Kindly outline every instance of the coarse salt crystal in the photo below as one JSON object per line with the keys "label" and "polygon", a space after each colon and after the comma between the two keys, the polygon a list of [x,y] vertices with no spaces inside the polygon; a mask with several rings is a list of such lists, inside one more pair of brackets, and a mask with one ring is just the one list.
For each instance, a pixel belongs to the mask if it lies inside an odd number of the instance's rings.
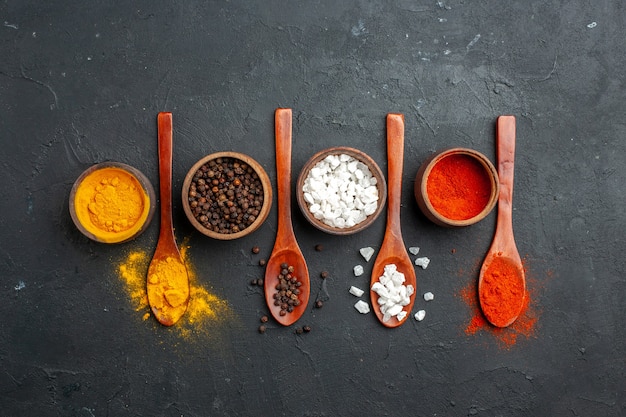
{"label": "coarse salt crystal", "polygon": [[419,252],[420,248],[418,247],[409,247],[409,252],[413,255],[417,255]]}
{"label": "coarse salt crystal", "polygon": [[425,317],[426,313],[425,310],[420,310],[416,312],[414,316],[415,320],[420,321],[422,321]]}
{"label": "coarse salt crystal", "polygon": [[411,303],[410,296],[414,293],[414,289],[412,285],[404,286],[405,278],[403,273],[397,270],[397,266],[394,264],[385,265],[383,275],[380,276],[377,281],[372,284],[371,290],[379,296],[377,303],[380,307],[380,310],[383,315],[382,322],[388,322],[394,315],[399,322],[404,319],[408,313],[403,308]]}
{"label": "coarse salt crystal", "polygon": [[357,297],[361,297],[364,293],[364,291],[355,286],[351,286],[349,292],[353,295]]}
{"label": "coarse salt crystal", "polygon": [[426,269],[428,266],[430,262],[430,259],[427,257],[420,257],[415,259],[415,265],[421,267],[422,269]]}
{"label": "coarse salt crystal", "polygon": [[[330,226],[341,229],[351,227],[363,221],[377,211],[379,196],[375,178],[367,166],[350,155],[341,154],[339,155],[329,155],[313,167],[308,173],[303,185],[304,199],[308,205],[311,213],[317,219]],[[351,210],[341,210],[347,207]]]}
{"label": "coarse salt crystal", "polygon": [[374,253],[375,252],[373,248],[369,247],[364,247],[359,250],[360,253],[366,261],[368,263]]}
{"label": "coarse salt crystal", "polygon": [[361,276],[364,272],[364,270],[362,266],[360,265],[356,265],[355,267],[354,265],[353,272],[356,277]]}
{"label": "coarse salt crystal", "polygon": [[400,321],[404,320],[406,317],[408,313],[405,311],[400,311],[396,316],[397,320]]}
{"label": "coarse salt crystal", "polygon": [[370,308],[368,303],[362,300],[359,300],[354,306],[357,311],[362,314],[366,314],[370,312]]}
{"label": "coarse salt crystal", "polygon": [[425,301],[430,301],[434,299],[434,294],[431,292],[426,292],[423,297]]}

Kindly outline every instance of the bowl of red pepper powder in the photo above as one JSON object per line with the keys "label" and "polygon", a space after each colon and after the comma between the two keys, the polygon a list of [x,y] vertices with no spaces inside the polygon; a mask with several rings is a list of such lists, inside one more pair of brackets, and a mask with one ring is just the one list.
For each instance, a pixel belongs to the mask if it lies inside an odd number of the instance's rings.
{"label": "bowl of red pepper powder", "polygon": [[420,167],[415,179],[414,192],[418,205],[425,216],[436,224],[447,227],[460,227],[472,225],[484,219],[493,209],[497,201],[500,186],[497,172],[494,166],[486,156],[476,150],[465,148],[449,148],[436,153],[426,160]]}

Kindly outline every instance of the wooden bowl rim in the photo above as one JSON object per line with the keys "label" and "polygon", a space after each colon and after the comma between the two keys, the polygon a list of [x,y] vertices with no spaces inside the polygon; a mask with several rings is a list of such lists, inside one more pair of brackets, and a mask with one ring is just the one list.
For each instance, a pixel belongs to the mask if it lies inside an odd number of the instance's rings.
{"label": "wooden bowl rim", "polygon": [[[379,216],[382,212],[386,203],[387,195],[387,189],[386,180],[380,167],[371,157],[361,150],[346,146],[337,146],[324,149],[314,154],[305,164],[300,172],[297,182],[296,194],[298,205],[305,218],[316,228],[327,233],[335,235],[350,235],[362,231],[371,225]],[[315,218],[308,209],[308,203],[304,200],[303,185],[310,170],[319,162],[329,155],[339,155],[346,154],[351,156],[368,166],[372,174],[377,180],[377,186],[379,193],[378,205],[376,211],[370,215],[363,221],[349,228],[345,228],[341,229],[330,226]]]}
{"label": "wooden bowl rim", "polygon": [[[115,161],[106,161],[94,164],[84,170],[74,182],[69,195],[69,211],[73,222],[79,231],[91,240],[101,243],[114,244],[127,242],[137,237],[145,231],[152,220],[156,209],[156,194],[153,186],[148,178],[138,169],[128,164]],[[80,221],[76,212],[75,200],[77,190],[82,182],[90,175],[95,172],[107,168],[116,168],[125,171],[137,180],[148,197],[149,201],[149,206],[148,213],[145,220],[139,229],[131,235],[121,240],[103,240],[86,229]]]}
{"label": "wooden bowl rim", "polygon": [[[499,177],[496,169],[492,162],[482,153],[473,149],[461,147],[451,147],[437,152],[427,159],[421,166],[416,176],[414,187],[414,194],[420,208],[427,218],[439,225],[447,227],[463,227],[475,224],[483,219],[492,211],[496,204],[500,189]],[[491,185],[491,191],[489,199],[482,211],[472,218],[461,220],[450,219],[440,214],[433,206],[428,197],[427,188],[428,177],[436,164],[443,159],[447,157],[456,154],[466,155],[475,159],[481,164],[489,176]]]}
{"label": "wooden bowl rim", "polygon": [[[188,171],[184,179],[181,192],[183,209],[187,218],[196,230],[209,237],[219,240],[234,240],[248,235],[255,231],[261,226],[268,216],[272,205],[272,188],[270,179],[264,168],[258,162],[248,155],[239,152],[231,151],[218,151],[205,156],[198,160]],[[263,193],[264,201],[257,219],[250,225],[244,229],[236,233],[226,234],[219,233],[206,229],[194,216],[189,205],[188,196],[188,192],[194,175],[201,166],[208,162],[218,158],[229,158],[239,160],[249,165],[258,175],[263,187]]]}

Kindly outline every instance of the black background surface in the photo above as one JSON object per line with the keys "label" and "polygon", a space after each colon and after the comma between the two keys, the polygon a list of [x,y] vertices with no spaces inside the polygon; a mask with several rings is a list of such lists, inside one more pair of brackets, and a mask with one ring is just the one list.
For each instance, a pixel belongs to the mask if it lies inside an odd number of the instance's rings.
{"label": "black background surface", "polygon": [[[337,416],[341,415],[498,416],[618,416],[626,414],[625,261],[625,69],[624,34],[626,15],[622,1],[308,1],[107,2],[10,0],[0,2],[0,59],[1,196],[0,408],[4,416]],[[415,308],[428,311],[424,322],[411,319],[395,330],[382,327],[372,315],[357,314],[349,285],[367,288],[371,266],[360,257],[358,248],[381,245],[386,216],[359,234],[340,238],[313,229],[294,206],[294,228],[313,278],[310,308],[296,325],[285,329],[270,321],[267,334],[257,334],[259,317],[267,313],[260,290],[247,283],[263,274],[257,260],[270,254],[276,230],[276,205],[264,225],[249,237],[229,242],[214,241],[192,230],[181,209],[180,189],[185,172],[203,155],[225,149],[248,153],[261,163],[276,184],[273,112],[278,107],[294,108],[293,182],[305,161],[319,149],[343,145],[365,150],[386,171],[385,114],[403,112],[406,122],[402,215],[404,242],[432,260],[428,269],[417,269],[418,295]],[[185,242],[199,284],[227,303],[233,314],[208,323],[208,331],[186,337],[135,310],[115,267],[131,250],[153,252],[158,232],[158,216],[138,239],[121,245],[96,244],[79,234],[68,213],[68,195],[75,178],[89,165],[113,159],[140,168],[158,187],[156,117],[159,111],[174,112],[174,219],[178,241]],[[495,212],[476,226],[451,231],[434,225],[420,213],[411,192],[419,164],[438,149],[457,145],[479,150],[495,162],[495,120],[500,113],[517,116],[517,143],[513,221],[518,248],[526,263],[531,297],[532,331],[508,345],[489,327],[468,335],[465,330],[475,312],[459,294],[474,283],[495,228]],[[295,335],[295,327],[308,323],[313,329],[309,334]],[[354,265],[363,264],[367,273],[357,278],[351,273]],[[436,295],[428,305],[420,296],[428,290]],[[320,310],[311,305],[318,296],[326,301]],[[326,282],[317,277],[322,269],[331,272]]]}

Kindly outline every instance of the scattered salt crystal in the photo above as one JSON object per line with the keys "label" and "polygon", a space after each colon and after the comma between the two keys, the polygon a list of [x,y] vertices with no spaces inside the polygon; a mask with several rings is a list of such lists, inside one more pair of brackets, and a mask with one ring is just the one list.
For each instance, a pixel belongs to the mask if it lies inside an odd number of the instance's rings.
{"label": "scattered salt crystal", "polygon": [[425,301],[430,301],[434,299],[434,296],[432,292],[426,292],[423,297]]}
{"label": "scattered salt crystal", "polygon": [[415,259],[415,265],[421,267],[422,269],[426,269],[428,266],[430,262],[430,259],[427,257],[420,257]]}
{"label": "scattered salt crystal", "polygon": [[364,293],[364,291],[355,286],[351,286],[349,292],[353,295],[357,297],[361,297]]}
{"label": "scattered salt crystal", "polygon": [[364,272],[364,270],[362,266],[360,265],[355,265],[353,269],[354,275],[358,277],[359,276],[361,276]]}
{"label": "scattered salt crystal", "polygon": [[362,314],[366,314],[370,312],[370,308],[368,303],[362,300],[359,300],[354,306],[357,311]]}
{"label": "scattered salt crystal", "polygon": [[413,255],[417,255],[419,252],[420,248],[418,247],[409,247],[409,252]]}
{"label": "scattered salt crystal", "polygon": [[425,317],[426,313],[425,310],[419,310],[414,316],[415,320],[420,321],[422,321]]}
{"label": "scattered salt crystal", "polygon": [[374,253],[375,252],[373,248],[369,247],[364,247],[359,250],[360,253],[366,261],[368,263]]}

